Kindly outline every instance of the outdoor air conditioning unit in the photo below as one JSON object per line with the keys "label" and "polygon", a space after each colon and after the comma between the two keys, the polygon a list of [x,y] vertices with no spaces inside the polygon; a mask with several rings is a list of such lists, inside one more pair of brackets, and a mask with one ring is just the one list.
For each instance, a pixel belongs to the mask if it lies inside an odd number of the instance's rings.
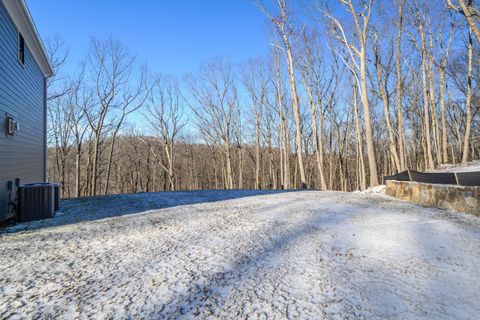
{"label": "outdoor air conditioning unit", "polygon": [[52,183],[34,183],[21,185],[18,188],[17,208],[19,216],[19,221],[23,222],[50,218],[54,217],[55,213],[59,208],[59,185]]}

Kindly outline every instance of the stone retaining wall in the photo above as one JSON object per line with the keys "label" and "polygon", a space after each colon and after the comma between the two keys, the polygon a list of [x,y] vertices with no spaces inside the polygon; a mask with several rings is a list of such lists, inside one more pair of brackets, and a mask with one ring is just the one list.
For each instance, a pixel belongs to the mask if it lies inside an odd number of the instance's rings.
{"label": "stone retaining wall", "polygon": [[429,184],[414,182],[406,182],[402,181],[388,180],[386,183],[386,194],[391,196],[417,204],[432,207],[454,210],[478,216],[480,216],[480,187],[473,187],[449,185]]}

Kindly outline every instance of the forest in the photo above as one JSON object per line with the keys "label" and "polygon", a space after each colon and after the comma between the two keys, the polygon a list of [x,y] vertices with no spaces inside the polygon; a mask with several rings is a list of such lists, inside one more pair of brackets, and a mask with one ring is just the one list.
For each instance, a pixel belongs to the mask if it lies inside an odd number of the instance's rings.
{"label": "forest", "polygon": [[163,74],[138,61],[133,50],[114,37],[91,37],[89,50],[75,72],[66,72],[64,66],[70,58],[69,45],[59,36],[45,42],[55,73],[48,83],[48,179],[62,184],[62,197],[77,197],[125,193],[206,189],[289,189],[300,188],[349,191],[361,190],[381,184],[384,176],[408,169],[430,171],[445,163],[462,163],[480,158],[480,4],[473,0],[331,0],[327,1],[260,0],[250,3],[265,16],[270,53],[235,64],[226,57],[213,57],[191,72],[182,76]]}

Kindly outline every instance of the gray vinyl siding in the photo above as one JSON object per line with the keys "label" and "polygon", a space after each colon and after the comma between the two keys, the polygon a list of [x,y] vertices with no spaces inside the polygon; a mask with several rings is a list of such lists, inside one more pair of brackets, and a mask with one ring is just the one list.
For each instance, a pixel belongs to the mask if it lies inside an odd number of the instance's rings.
{"label": "gray vinyl siding", "polygon": [[[33,57],[26,42],[25,49],[25,62],[23,66],[17,59],[18,34],[17,29],[0,0],[0,221],[6,218],[8,211],[8,197],[7,182],[20,178],[21,183],[39,182],[44,181],[46,164],[45,153],[46,114],[45,109],[45,78]],[[20,125],[18,133],[13,136],[7,136],[5,130],[6,115],[12,116]]]}

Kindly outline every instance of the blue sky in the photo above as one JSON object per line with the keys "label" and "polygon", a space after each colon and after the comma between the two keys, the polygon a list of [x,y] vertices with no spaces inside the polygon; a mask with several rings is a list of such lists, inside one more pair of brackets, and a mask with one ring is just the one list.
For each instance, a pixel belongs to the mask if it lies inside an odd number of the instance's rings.
{"label": "blue sky", "polygon": [[234,62],[240,62],[266,53],[268,49],[268,22],[251,0],[89,0],[26,0],[41,36],[45,40],[59,34],[69,46],[71,51],[68,68],[73,68],[86,55],[91,35],[103,37],[111,35],[129,47],[141,62],[146,62],[153,70],[163,73],[181,74],[196,70],[201,62],[216,56],[228,57]]}

